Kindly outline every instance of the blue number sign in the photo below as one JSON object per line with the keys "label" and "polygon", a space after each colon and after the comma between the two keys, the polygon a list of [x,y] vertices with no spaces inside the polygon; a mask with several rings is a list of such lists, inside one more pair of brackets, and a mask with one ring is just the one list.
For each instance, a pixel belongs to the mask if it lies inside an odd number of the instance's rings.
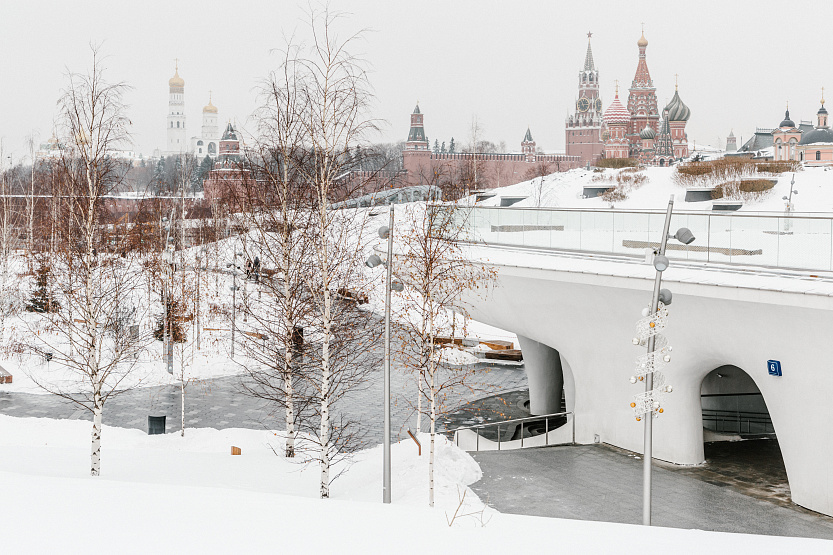
{"label": "blue number sign", "polygon": [[769,375],[778,376],[782,376],[782,370],[780,361],[774,360],[767,360],[768,371]]}

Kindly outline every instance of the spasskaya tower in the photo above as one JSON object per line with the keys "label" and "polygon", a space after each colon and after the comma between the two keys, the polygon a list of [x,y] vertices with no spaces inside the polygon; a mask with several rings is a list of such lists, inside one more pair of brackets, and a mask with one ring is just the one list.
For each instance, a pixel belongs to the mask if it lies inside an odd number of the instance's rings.
{"label": "spasskaya tower", "polygon": [[590,41],[593,33],[588,33],[588,43],[583,70],[579,71],[578,95],[575,106],[575,113],[566,118],[566,154],[570,156],[580,156],[582,165],[595,163],[605,150],[601,135],[602,129],[602,102],[599,95],[599,71],[595,68]]}

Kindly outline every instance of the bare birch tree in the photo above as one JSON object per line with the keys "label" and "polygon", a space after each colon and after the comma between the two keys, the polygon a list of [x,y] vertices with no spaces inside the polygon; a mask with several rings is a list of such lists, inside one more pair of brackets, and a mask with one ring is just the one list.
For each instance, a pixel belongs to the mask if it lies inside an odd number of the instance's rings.
{"label": "bare birch tree", "polygon": [[59,101],[66,151],[60,164],[68,195],[61,240],[52,264],[62,309],[48,315],[50,326],[41,333],[32,333],[29,347],[37,354],[49,354],[55,363],[65,368],[70,378],[59,381],[37,381],[38,385],[91,412],[93,417],[91,444],[91,476],[100,475],[101,437],[104,404],[110,398],[137,383],[127,379],[136,368],[137,355],[150,341],[150,326],[144,326],[149,307],[143,302],[141,263],[137,257],[112,244],[107,226],[101,225],[102,198],[119,184],[125,173],[125,167],[109,155],[109,151],[128,138],[128,125],[123,98],[127,85],[106,82],[100,52],[92,46],[92,66],[87,74],[68,73],[68,85]]}
{"label": "bare birch tree", "polygon": [[3,167],[0,195],[0,340],[6,341],[6,319],[17,311],[18,307],[14,300],[15,295],[12,294],[15,288],[10,278],[10,274],[13,267],[15,249],[19,248],[17,231],[22,223],[21,215],[15,208],[15,203],[10,196],[11,192],[12,168],[4,168],[6,158],[2,142],[0,142],[0,167]]}
{"label": "bare birch tree", "polygon": [[401,247],[393,262],[396,273],[407,285],[403,293],[404,308],[397,318],[402,335],[400,357],[404,364],[415,376],[417,383],[417,403],[418,421],[424,412],[429,419],[430,429],[429,464],[429,506],[434,507],[434,473],[436,422],[445,409],[445,397],[453,391],[473,389],[474,367],[443,364],[449,350],[439,346],[438,337],[449,335],[453,343],[457,328],[456,313],[466,313],[459,303],[463,293],[483,287],[495,276],[492,269],[469,262],[459,243],[467,211],[453,204],[430,204],[410,207],[399,240]]}
{"label": "bare birch tree", "polygon": [[246,367],[252,381],[244,386],[249,394],[268,401],[282,411],[285,429],[284,457],[293,458],[296,452],[295,440],[300,419],[311,400],[306,387],[309,361],[304,355],[304,329],[310,330],[312,309],[307,284],[312,253],[308,234],[312,196],[298,167],[306,162],[304,114],[304,66],[297,61],[298,47],[291,46],[282,53],[282,61],[261,89],[262,104],[258,114],[259,137],[256,155],[248,160],[258,179],[246,183],[244,204],[248,206],[256,249],[244,254],[255,263],[248,277],[256,282],[257,295],[246,298],[246,312],[251,314],[254,330],[243,336],[247,353],[256,364]]}
{"label": "bare birch tree", "polygon": [[308,381],[316,396],[317,428],[313,433],[318,446],[317,460],[320,468],[320,497],[329,498],[332,459],[357,444],[350,423],[341,415],[334,414],[340,401],[349,390],[361,385],[372,365],[368,348],[378,335],[378,328],[373,329],[368,312],[359,311],[351,302],[337,302],[336,294],[358,288],[361,245],[357,239],[364,224],[362,212],[330,210],[330,205],[338,195],[345,196],[344,186],[362,186],[338,179],[356,166],[357,160],[351,154],[352,149],[363,146],[368,136],[377,127],[367,114],[371,97],[366,70],[362,61],[349,51],[362,35],[352,34],[343,39],[338,36],[339,16],[325,7],[320,11],[311,9],[309,17],[312,44],[295,58],[303,74],[302,99],[302,137],[308,155],[305,163],[297,166],[313,195],[310,220],[306,235],[311,247],[311,271],[306,280],[311,302],[314,308],[314,323],[321,346],[310,350],[318,365],[315,376]]}

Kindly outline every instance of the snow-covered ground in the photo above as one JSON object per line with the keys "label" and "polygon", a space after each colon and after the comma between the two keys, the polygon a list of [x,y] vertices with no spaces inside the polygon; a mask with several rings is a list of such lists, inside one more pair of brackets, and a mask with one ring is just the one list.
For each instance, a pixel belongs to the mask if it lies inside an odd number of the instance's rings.
{"label": "snow-covered ground", "polygon": [[[512,205],[516,207],[555,207],[577,209],[606,209],[611,207],[611,203],[600,198],[582,198],[584,187],[615,186],[617,175],[624,171],[619,169],[606,169],[600,172],[581,168],[544,176],[542,186],[540,177],[514,185],[489,190],[495,197],[481,201],[477,206],[499,206],[501,196],[517,196],[528,197]],[[646,175],[647,181],[639,187],[631,190],[626,200],[612,202],[616,209],[665,209],[671,194],[675,194],[675,211],[711,211],[712,202],[685,202],[686,188],[677,184],[673,178],[675,167],[648,167],[637,173]],[[822,212],[833,211],[833,171],[822,167],[808,167],[796,173],[794,189],[800,192],[792,196],[793,212]],[[773,176],[761,176],[779,180],[772,189],[764,193],[760,199],[744,203],[741,212],[784,212],[785,204],[781,197],[789,195],[792,172]]]}
{"label": "snow-covered ground", "polygon": [[[317,467],[299,465],[274,454],[271,447],[278,447],[281,439],[269,431],[196,429],[180,435],[145,436],[141,431],[104,427],[101,477],[89,477],[89,423],[78,421],[0,417],[0,467],[2,530],[0,544],[4,553],[248,553],[477,553],[522,552],[611,553],[648,545],[653,553],[830,553],[833,541],[733,534],[500,514],[486,507],[467,486],[481,477],[479,467],[469,455],[443,440],[439,440],[436,465],[437,504],[433,510],[427,507],[427,452],[418,457],[416,445],[409,440],[392,446],[392,505],[381,504],[382,447],[357,453],[350,469],[333,484],[331,500],[317,500]],[[464,505],[452,526],[447,525],[465,492]],[[242,448],[241,456],[230,456],[231,445]]]}

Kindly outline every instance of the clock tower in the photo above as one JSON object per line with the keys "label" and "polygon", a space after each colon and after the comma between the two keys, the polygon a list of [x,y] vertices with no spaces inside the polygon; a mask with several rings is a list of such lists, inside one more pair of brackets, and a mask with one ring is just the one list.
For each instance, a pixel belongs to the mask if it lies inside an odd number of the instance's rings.
{"label": "clock tower", "polygon": [[599,93],[599,71],[595,68],[590,41],[592,33],[588,33],[588,44],[583,68],[578,75],[578,93],[575,106],[575,113],[566,118],[566,155],[571,156],[580,156],[582,165],[595,162],[604,151],[604,145],[601,138],[602,118],[602,103]]}

